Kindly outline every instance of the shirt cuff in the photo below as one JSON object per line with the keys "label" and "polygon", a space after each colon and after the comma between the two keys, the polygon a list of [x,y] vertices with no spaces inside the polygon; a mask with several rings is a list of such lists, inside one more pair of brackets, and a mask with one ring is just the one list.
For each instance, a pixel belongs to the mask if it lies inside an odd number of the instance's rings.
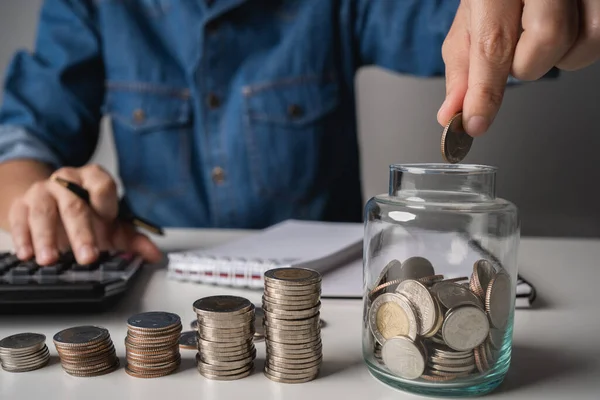
{"label": "shirt cuff", "polygon": [[5,125],[0,125],[0,163],[18,159],[28,159],[43,162],[49,164],[55,168],[61,167],[62,163],[55,153],[50,150],[46,144],[29,131],[19,126]]}

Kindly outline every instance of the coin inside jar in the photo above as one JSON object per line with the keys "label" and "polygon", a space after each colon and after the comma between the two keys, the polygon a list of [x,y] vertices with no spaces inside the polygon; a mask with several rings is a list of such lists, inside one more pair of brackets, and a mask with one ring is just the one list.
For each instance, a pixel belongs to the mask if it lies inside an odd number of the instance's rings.
{"label": "coin inside jar", "polygon": [[449,311],[442,326],[442,333],[445,343],[451,348],[457,351],[461,351],[472,350],[483,342],[487,337],[489,333],[489,323],[486,314],[479,308],[472,306],[461,306]]}
{"label": "coin inside jar", "polygon": [[380,296],[374,301],[369,314],[369,321],[371,330],[376,340],[383,345],[387,339],[396,336],[407,336],[412,339],[416,339],[418,333],[420,328],[417,318],[417,313],[409,301],[403,295],[395,293],[387,293]]}
{"label": "coin inside jar", "polygon": [[483,309],[483,304],[479,298],[469,289],[459,284],[448,282],[441,282],[436,284],[432,287],[432,291],[435,293],[437,298],[446,309],[451,309],[463,305],[472,305],[477,307]]}
{"label": "coin inside jar", "polygon": [[486,310],[489,316],[491,324],[496,328],[503,329],[506,327],[508,320],[512,303],[511,300],[511,294],[510,279],[507,273],[500,272],[490,281],[486,295]]}
{"label": "coin inside jar", "polygon": [[434,268],[430,261],[423,257],[418,256],[414,256],[407,259],[401,264],[401,269],[400,278],[403,280],[416,280],[430,276],[436,275],[435,274]]}
{"label": "coin inside jar", "polygon": [[407,379],[416,379],[422,375],[425,369],[425,361],[426,357],[423,351],[422,346],[418,346],[414,341],[407,337],[401,336],[397,336],[388,339],[383,345],[381,352],[384,363],[389,368],[391,372],[400,377]]}
{"label": "coin inside jar", "polygon": [[435,327],[438,321],[438,308],[435,300],[426,286],[419,282],[414,280],[406,280],[401,282],[396,289],[396,293],[404,295],[412,304],[417,315],[417,319],[420,321],[419,328],[420,326],[419,334],[426,337]]}

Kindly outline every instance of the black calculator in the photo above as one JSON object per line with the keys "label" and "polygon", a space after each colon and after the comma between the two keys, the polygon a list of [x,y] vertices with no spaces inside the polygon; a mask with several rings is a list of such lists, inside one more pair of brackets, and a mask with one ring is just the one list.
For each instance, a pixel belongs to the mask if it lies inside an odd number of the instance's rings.
{"label": "black calculator", "polygon": [[129,288],[143,263],[140,257],[128,252],[102,252],[96,262],[86,265],[81,265],[76,262],[72,252],[63,253],[56,264],[48,266],[40,266],[34,261],[21,261],[12,253],[0,253],[0,313],[17,313],[27,311],[41,312],[54,310],[83,309],[103,309],[115,303]]}

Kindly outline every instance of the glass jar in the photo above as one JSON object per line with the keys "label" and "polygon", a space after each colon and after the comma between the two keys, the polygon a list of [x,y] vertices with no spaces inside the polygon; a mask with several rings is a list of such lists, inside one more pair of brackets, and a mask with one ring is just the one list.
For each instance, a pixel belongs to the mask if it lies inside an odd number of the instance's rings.
{"label": "glass jar", "polygon": [[368,369],[374,377],[395,388],[426,395],[445,397],[480,395],[491,392],[503,381],[510,364],[517,275],[517,256],[521,229],[517,209],[511,202],[495,197],[496,168],[481,165],[441,164],[390,165],[389,193],[371,198],[365,207],[363,353]]}

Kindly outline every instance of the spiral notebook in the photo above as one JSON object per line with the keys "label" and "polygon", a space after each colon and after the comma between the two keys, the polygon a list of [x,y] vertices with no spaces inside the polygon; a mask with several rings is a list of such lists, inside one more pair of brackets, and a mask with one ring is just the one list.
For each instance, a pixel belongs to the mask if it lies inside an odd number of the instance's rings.
{"label": "spiral notebook", "polygon": [[[268,269],[279,267],[303,267],[317,270],[323,275],[322,297],[337,298],[361,298],[363,293],[362,259],[364,228],[361,223],[340,223],[288,220],[241,239],[208,249],[168,253],[168,277],[176,280],[257,289],[263,288],[263,276]],[[405,251],[427,251],[429,257],[445,276],[450,278],[464,275],[464,269],[459,266],[465,263],[471,265],[480,257],[495,260],[494,256],[473,239],[452,233],[444,234],[437,233],[432,236],[421,234],[413,242],[405,238]],[[517,308],[530,308],[536,297],[535,287],[519,275],[517,279],[516,304]],[[393,258],[406,259],[413,253],[403,253],[401,249],[396,247],[393,254],[382,258],[386,260]],[[372,241],[387,240],[384,233]]]}
{"label": "spiral notebook", "polygon": [[[359,223],[339,223],[292,220],[286,220],[247,237],[209,249],[168,253],[168,273],[170,278],[180,280],[229,286],[256,288],[263,288],[263,275],[267,270],[278,267],[295,267],[310,268],[324,274],[340,266],[344,266],[362,259],[363,233],[363,225]],[[358,283],[362,284],[362,274]]]}

